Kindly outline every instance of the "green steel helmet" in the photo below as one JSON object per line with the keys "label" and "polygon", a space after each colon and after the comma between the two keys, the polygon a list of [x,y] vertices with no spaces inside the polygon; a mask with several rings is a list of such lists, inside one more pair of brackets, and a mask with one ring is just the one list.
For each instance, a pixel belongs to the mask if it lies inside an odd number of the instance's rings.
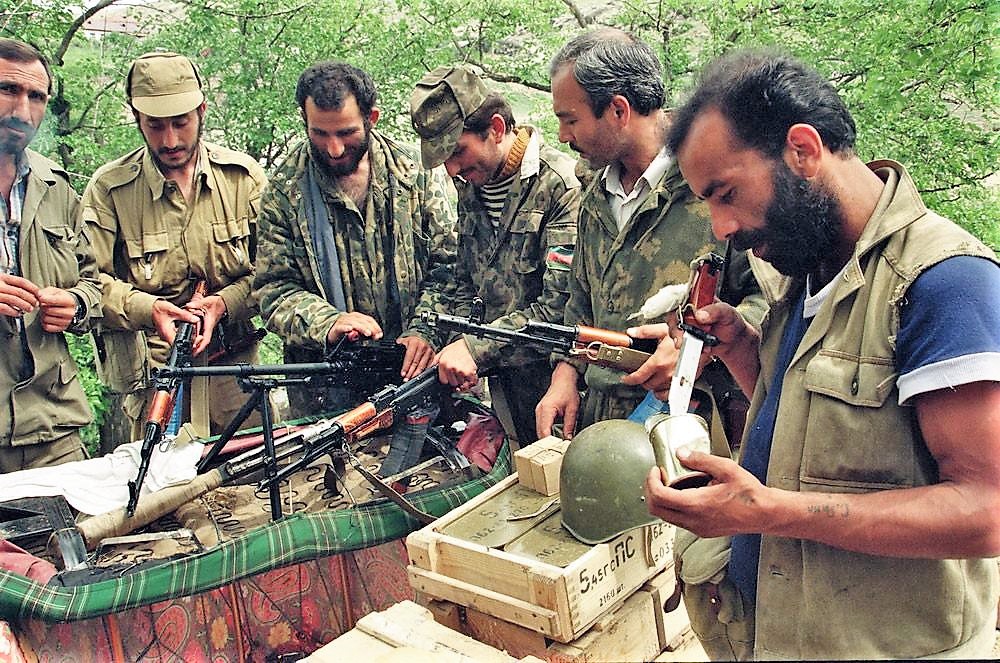
{"label": "green steel helmet", "polygon": [[560,473],[560,504],[563,526],[576,538],[588,544],[603,543],[630,529],[660,521],[648,513],[644,493],[645,480],[649,471],[656,463],[653,449],[643,424],[621,419],[612,419],[595,423],[579,432],[573,439],[563,457]]}

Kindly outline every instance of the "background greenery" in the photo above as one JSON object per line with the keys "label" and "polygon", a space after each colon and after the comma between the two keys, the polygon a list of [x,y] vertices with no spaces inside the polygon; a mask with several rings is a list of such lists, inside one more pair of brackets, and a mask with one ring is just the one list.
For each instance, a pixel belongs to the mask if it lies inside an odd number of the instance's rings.
{"label": "background greenery", "polygon": [[[1000,229],[996,220],[998,145],[997,35],[1000,4],[995,0],[885,0],[881,2],[798,0],[623,0],[615,2],[592,0],[216,0],[141,3],[104,0],[92,2],[8,0],[0,15],[0,34],[30,40],[53,60],[55,86],[49,114],[34,147],[68,167],[80,191],[95,168],[137,146],[140,140],[124,102],[123,82],[131,60],[158,47],[190,55],[200,66],[209,100],[206,130],[210,139],[254,155],[267,169],[277,164],[303,133],[292,94],[301,70],[319,59],[343,59],[369,71],[379,86],[382,130],[403,140],[415,140],[406,114],[409,92],[424,72],[438,65],[461,61],[477,65],[512,98],[519,120],[538,124],[555,144],[555,121],[549,109],[547,63],[563,42],[583,30],[608,24],[632,30],[657,49],[665,66],[665,80],[671,101],[679,100],[704,61],[736,45],[777,46],[814,64],[836,84],[854,114],[860,131],[858,150],[863,159],[891,157],[908,166],[930,206],[961,224],[996,249],[1000,249]],[[106,408],[101,387],[93,375],[89,343],[75,338],[72,346],[98,419]],[[264,361],[277,361],[279,342],[269,336]]]}

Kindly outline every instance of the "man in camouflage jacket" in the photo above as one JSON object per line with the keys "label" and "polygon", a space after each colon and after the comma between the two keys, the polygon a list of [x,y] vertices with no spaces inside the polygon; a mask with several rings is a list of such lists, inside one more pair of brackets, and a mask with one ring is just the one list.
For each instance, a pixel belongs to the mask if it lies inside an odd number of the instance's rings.
{"label": "man in camouflage jacket", "polygon": [[[343,63],[321,62],[307,69],[299,79],[296,94],[309,139],[296,147],[274,173],[262,200],[257,271],[253,289],[267,327],[283,338],[286,362],[320,361],[345,334],[350,340],[391,338],[406,347],[402,377],[411,378],[432,363],[440,343],[434,331],[419,319],[423,311],[445,311],[456,248],[453,211],[440,178],[417,164],[416,153],[373,130],[379,116],[374,85],[366,72]],[[310,414],[351,404],[352,395],[331,386],[324,390],[289,390],[293,414]]]}
{"label": "man in camouflage jacket", "polygon": [[[255,246],[254,217],[266,178],[263,169],[250,156],[206,142],[201,138],[207,106],[196,67],[188,58],[174,53],[154,52],[135,59],[126,80],[126,93],[145,145],[97,169],[83,194],[83,213],[100,273],[105,316],[94,338],[100,379],[114,392],[125,395],[122,408],[131,428],[131,439],[141,439],[149,402],[154,392],[150,372],[167,360],[178,322],[198,324],[199,334],[194,340],[194,365],[256,363],[258,340],[250,320],[257,311],[250,296]],[[248,399],[233,376],[194,377],[180,400],[181,421],[190,421],[201,435],[221,433]],[[260,423],[256,414],[244,423],[245,427]],[[203,282],[206,295],[195,292]]]}
{"label": "man in camouflage jacket", "polygon": [[[458,191],[458,248],[456,309],[466,311],[475,296],[485,303],[484,319],[492,326],[516,330],[530,320],[562,323],[576,232],[580,187],[574,172],[575,160],[543,143],[540,132],[531,127],[516,127],[510,104],[499,94],[491,91],[471,69],[465,66],[444,66],[431,71],[418,83],[411,97],[411,120],[421,140],[423,166],[431,168],[444,164]],[[462,389],[478,382],[479,372],[489,373],[490,398],[511,436],[524,445],[535,441],[534,408],[547,389],[551,370],[547,356],[529,348],[520,348],[466,334],[444,348],[438,356],[440,379]]]}
{"label": "man in camouflage jacket", "polygon": [[[565,322],[623,331],[635,323],[629,317],[663,286],[688,281],[691,261],[710,250],[726,256],[726,246],[712,237],[707,208],[692,195],[663,143],[668,118],[661,109],[664,100],[659,61],[648,46],[621,31],[607,29],[586,33],[568,43],[553,60],[551,70],[554,111],[560,122],[560,139],[582,155],[597,172],[583,195]],[[562,416],[565,436],[597,421],[627,417],[646,396],[646,390],[663,390],[673,369],[652,371],[652,360],[635,374],[623,377],[610,369],[561,360],[553,371],[551,387],[537,408],[538,435],[550,434],[552,424]],[[745,407],[745,399],[722,366],[712,363],[703,372],[691,406],[711,422],[718,421],[726,428],[741,428],[711,414],[735,398]],[[763,311],[756,282],[743,255],[732,256],[720,296],[731,303],[741,303],[747,295],[758,293],[743,304],[745,313],[758,320]],[[586,397],[581,407],[579,388],[586,387]]]}

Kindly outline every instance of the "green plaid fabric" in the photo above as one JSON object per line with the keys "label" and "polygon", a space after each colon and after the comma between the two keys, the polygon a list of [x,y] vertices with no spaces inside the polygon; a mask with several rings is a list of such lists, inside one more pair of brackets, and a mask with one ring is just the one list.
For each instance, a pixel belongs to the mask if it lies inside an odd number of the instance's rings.
{"label": "green plaid fabric", "polygon": [[[393,502],[386,500],[355,508],[318,513],[296,514],[249,532],[245,537],[221,544],[207,551],[129,574],[117,579],[68,588],[43,585],[11,572],[0,571],[0,616],[4,619],[30,618],[53,622],[68,622],[93,618],[169,599],[208,591],[240,579],[301,562],[378,545],[402,537],[422,526]],[[440,487],[407,497],[419,509],[439,517],[487,489],[511,473],[511,454],[505,442],[490,473],[477,479],[453,486]]]}

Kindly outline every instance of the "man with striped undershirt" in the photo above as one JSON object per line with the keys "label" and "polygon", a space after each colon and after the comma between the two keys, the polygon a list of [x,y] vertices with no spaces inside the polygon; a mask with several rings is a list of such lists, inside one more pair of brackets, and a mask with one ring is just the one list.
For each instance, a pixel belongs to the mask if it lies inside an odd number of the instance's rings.
{"label": "man with striped undershirt", "polygon": [[[456,275],[458,295],[454,306],[459,313],[468,312],[474,296],[485,302],[485,319],[497,327],[520,328],[529,320],[562,323],[576,234],[580,184],[574,173],[575,160],[544,143],[537,128],[516,125],[510,104],[467,66],[446,66],[435,69],[421,79],[411,97],[411,120],[420,139],[423,164],[427,169],[443,164],[457,187],[459,248]],[[535,441],[534,407],[548,388],[551,370],[546,355],[528,348],[511,348],[494,341],[464,335],[445,347],[438,356],[441,381],[463,389],[477,384],[480,373],[490,372],[489,386],[493,404],[510,435],[523,445]]]}

